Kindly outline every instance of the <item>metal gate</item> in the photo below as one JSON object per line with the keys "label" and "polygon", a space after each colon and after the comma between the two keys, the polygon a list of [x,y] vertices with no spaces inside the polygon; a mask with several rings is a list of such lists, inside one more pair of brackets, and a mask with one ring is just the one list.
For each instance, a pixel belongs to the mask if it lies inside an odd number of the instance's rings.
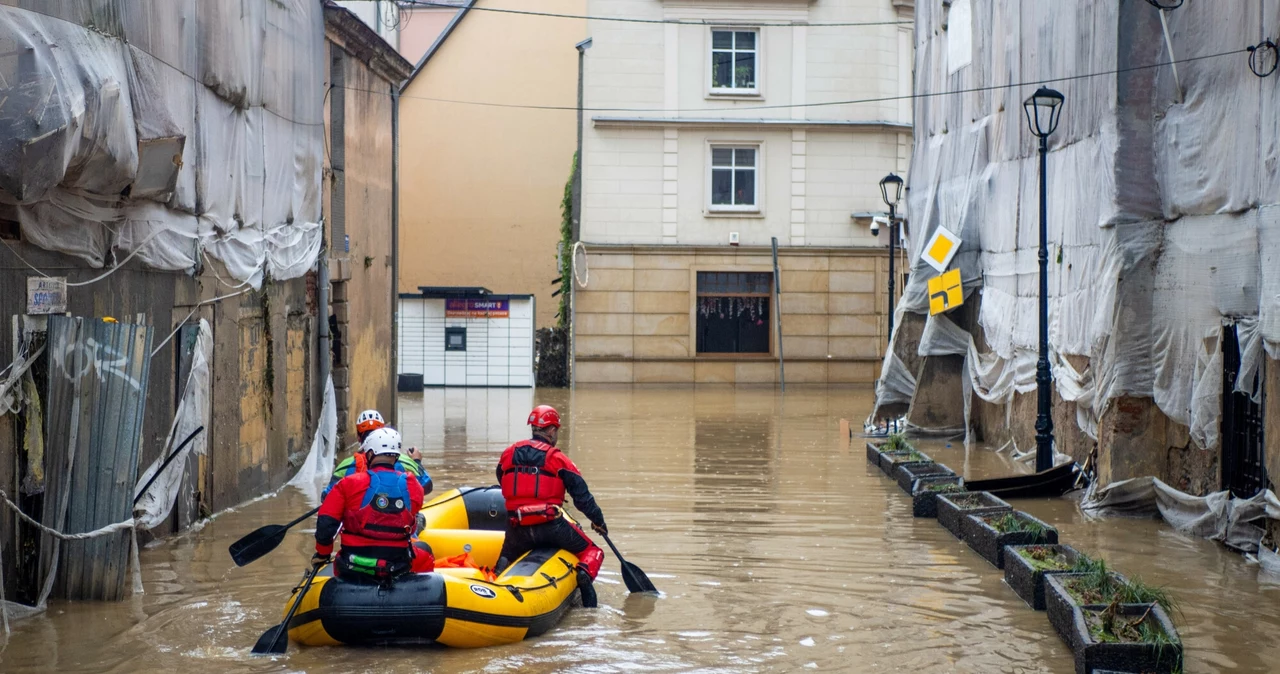
{"label": "metal gate", "polygon": [[[1221,427],[1222,443],[1222,488],[1231,491],[1236,498],[1248,498],[1267,488],[1268,482],[1264,453],[1264,418],[1260,392],[1256,403],[1250,394],[1235,391],[1235,384],[1241,365],[1240,349],[1236,326],[1224,327],[1222,344],[1223,362],[1223,386]],[[1262,374],[1260,370],[1250,388],[1256,393],[1261,386]]]}

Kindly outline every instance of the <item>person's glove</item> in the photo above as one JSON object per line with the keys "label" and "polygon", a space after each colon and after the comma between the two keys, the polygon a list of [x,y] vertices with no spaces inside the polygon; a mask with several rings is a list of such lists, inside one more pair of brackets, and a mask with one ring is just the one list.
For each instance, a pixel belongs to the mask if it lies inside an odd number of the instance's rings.
{"label": "person's glove", "polygon": [[592,529],[598,533],[604,536],[608,536],[608,529],[606,525],[602,523],[598,524],[596,523],[592,523]]}
{"label": "person's glove", "polygon": [[315,553],[311,559],[311,563],[313,567],[319,567],[329,563],[331,560],[331,555],[323,555],[319,553]]}

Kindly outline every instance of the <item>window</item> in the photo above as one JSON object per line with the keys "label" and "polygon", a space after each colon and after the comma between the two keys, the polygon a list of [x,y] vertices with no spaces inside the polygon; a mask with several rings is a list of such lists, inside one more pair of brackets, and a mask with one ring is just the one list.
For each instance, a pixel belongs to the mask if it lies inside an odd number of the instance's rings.
{"label": "window", "polygon": [[729,353],[750,354],[768,354],[770,350],[770,310],[772,274],[767,272],[697,272],[696,349],[699,354]]}
{"label": "window", "polygon": [[445,351],[466,351],[466,327],[445,327]]}
{"label": "window", "polygon": [[757,94],[757,43],[758,33],[754,30],[712,30],[711,69],[711,93],[746,94]]}
{"label": "window", "polygon": [[757,210],[757,171],[758,147],[732,147],[712,146],[711,151],[711,206],[713,210]]}

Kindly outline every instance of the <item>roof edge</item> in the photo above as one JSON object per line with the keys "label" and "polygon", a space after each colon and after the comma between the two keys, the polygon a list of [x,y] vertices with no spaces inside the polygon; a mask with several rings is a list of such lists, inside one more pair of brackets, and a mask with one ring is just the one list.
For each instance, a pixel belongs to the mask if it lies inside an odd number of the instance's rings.
{"label": "roof edge", "polygon": [[461,7],[420,59],[409,76],[402,84],[401,91],[405,90],[416,78],[431,58],[442,46],[457,26],[469,12],[471,8],[477,4],[478,0],[468,0],[467,4]]}
{"label": "roof edge", "polygon": [[412,65],[375,31],[349,10],[329,0],[325,0],[324,5],[326,32],[331,32],[341,38],[341,48],[360,59],[382,78],[394,85],[397,85],[412,73]]}

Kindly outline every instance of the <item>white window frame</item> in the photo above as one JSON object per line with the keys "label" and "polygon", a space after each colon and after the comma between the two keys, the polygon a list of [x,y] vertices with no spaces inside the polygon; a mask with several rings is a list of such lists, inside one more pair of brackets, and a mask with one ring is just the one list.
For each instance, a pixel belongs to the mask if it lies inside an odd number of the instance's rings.
{"label": "white window frame", "polygon": [[[764,143],[759,141],[708,140],[706,147],[705,179],[706,183],[706,209],[708,214],[723,215],[758,215],[763,213],[764,196],[761,187],[761,179],[764,168]],[[713,176],[715,168],[713,158],[715,149],[750,149],[755,151],[754,179],[753,190],[755,204],[750,205],[718,204],[713,203],[714,180]]]}
{"label": "white window frame", "polygon": [[[708,95],[717,97],[728,96],[761,97],[762,91],[763,63],[762,59],[763,49],[763,31],[755,27],[737,27],[729,26],[712,26],[706,34],[707,44],[707,87]],[[749,88],[729,87],[715,87],[714,51],[718,51],[715,46],[714,37],[714,32],[750,32],[755,34],[755,44],[753,52],[755,57],[755,74],[754,87]],[[735,45],[734,54],[738,51]]]}

